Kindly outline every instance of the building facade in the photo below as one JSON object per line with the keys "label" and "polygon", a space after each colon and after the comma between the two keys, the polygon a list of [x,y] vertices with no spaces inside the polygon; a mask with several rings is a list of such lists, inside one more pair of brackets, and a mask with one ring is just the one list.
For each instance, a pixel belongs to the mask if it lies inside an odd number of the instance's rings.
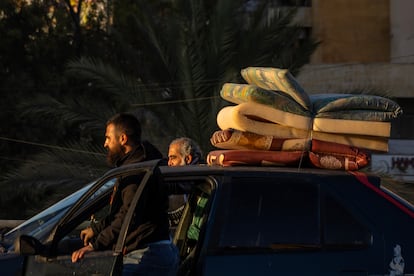
{"label": "building facade", "polygon": [[373,155],[372,166],[386,173],[390,173],[410,182],[414,180],[414,77],[414,17],[412,13],[414,6],[414,0],[274,0],[275,8],[290,6],[298,7],[296,22],[303,26],[306,34],[312,35],[320,44],[311,58],[310,64],[304,66],[297,77],[298,81],[309,94],[357,92],[359,90],[389,97],[396,101],[403,108],[403,115],[393,121],[388,154]]}
{"label": "building facade", "polygon": [[414,1],[409,0],[292,0],[290,1],[277,1],[281,4],[293,4],[299,7],[298,21],[303,22],[304,28],[310,28],[310,34],[321,43],[311,58],[311,63],[305,66],[297,77],[300,83],[309,94],[345,92],[350,91],[373,91],[392,98],[402,106],[404,114],[398,119],[393,122],[391,139],[414,139],[414,109],[414,47],[414,18],[410,13],[414,8]]}

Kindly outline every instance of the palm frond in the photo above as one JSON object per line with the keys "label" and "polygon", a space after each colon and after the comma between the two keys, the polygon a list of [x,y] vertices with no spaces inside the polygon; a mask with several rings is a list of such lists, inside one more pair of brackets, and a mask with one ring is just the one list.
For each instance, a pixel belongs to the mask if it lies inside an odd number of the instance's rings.
{"label": "palm frond", "polygon": [[[67,81],[58,92],[43,95],[22,106],[25,117],[36,123],[48,124],[58,134],[56,139],[61,146],[95,153],[90,155],[67,151],[47,150],[32,156],[22,167],[11,172],[0,183],[0,187],[18,187],[17,193],[31,203],[30,198],[40,201],[45,198],[40,194],[22,189],[39,187],[39,191],[49,195],[57,192],[56,185],[70,186],[71,181],[80,183],[102,171],[105,166],[100,142],[106,120],[115,113],[125,111],[135,114],[142,124],[143,138],[150,140],[166,154],[170,140],[178,136],[187,136],[197,140],[205,153],[212,149],[209,139],[216,127],[217,112],[227,103],[218,96],[222,86],[225,82],[242,82],[240,70],[249,66],[266,66],[287,68],[295,75],[306,62],[318,44],[309,38],[298,41],[302,28],[291,24],[294,12],[269,14],[266,0],[258,1],[256,8],[246,13],[246,0],[209,1],[203,0],[147,1],[143,0],[127,1],[115,1],[114,28],[109,36],[111,41],[107,56],[87,56],[71,60],[67,64]],[[69,137],[73,138],[73,142],[61,143]]]}
{"label": "palm frond", "polygon": [[21,116],[28,116],[35,120],[36,118],[40,121],[48,121],[54,124],[65,124],[66,126],[76,124],[83,124],[92,131],[102,130],[102,127],[110,114],[105,112],[105,109],[102,109],[102,104],[93,103],[90,98],[83,96],[78,96],[77,98],[69,97],[61,97],[60,99],[47,95],[41,95],[29,102],[20,103],[20,107],[23,111]]}
{"label": "palm frond", "polygon": [[[92,144],[84,144],[77,142],[70,142],[53,149],[45,150],[37,154],[32,156],[19,167],[3,176],[0,182],[0,186],[3,192],[0,196],[0,199],[3,205],[2,214],[3,218],[10,218],[17,219],[16,215],[22,215],[29,216],[57,201],[63,197],[75,191],[87,183],[95,179],[108,169],[104,161],[105,160],[102,148]],[[12,202],[18,198],[21,207],[24,212],[16,212]],[[5,211],[6,206],[11,206]]]}

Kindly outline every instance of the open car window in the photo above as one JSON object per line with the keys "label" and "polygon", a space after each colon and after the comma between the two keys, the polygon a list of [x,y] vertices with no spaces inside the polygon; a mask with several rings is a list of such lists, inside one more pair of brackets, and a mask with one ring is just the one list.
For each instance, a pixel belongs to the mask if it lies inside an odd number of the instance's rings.
{"label": "open car window", "polygon": [[180,254],[180,263],[178,275],[191,271],[200,252],[201,246],[204,242],[205,233],[211,204],[215,190],[215,181],[207,177],[198,179],[188,180],[186,181],[192,181],[192,188],[191,193],[188,194],[188,200],[187,200],[178,225],[174,232],[173,241],[177,246]]}
{"label": "open car window", "polygon": [[78,199],[83,195],[93,186],[94,182],[93,182],[65,198],[41,212],[10,231],[4,236],[4,243],[11,245],[18,236],[23,234],[35,237],[37,239],[42,242],[46,239],[51,230],[56,224],[69,210]]}

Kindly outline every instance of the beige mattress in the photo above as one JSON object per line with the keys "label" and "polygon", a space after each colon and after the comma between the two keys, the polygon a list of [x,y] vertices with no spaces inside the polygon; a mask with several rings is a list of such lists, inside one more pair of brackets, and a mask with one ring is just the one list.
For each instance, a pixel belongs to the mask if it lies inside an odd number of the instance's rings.
{"label": "beige mattress", "polygon": [[312,123],[312,119],[309,117],[296,114],[279,110],[266,105],[253,102],[246,102],[234,106],[230,106],[223,108],[226,109],[225,114],[220,115],[223,116],[242,117],[253,118],[258,121],[265,121],[270,122],[284,126],[287,126],[299,129],[307,130],[311,127]]}
{"label": "beige mattress", "polygon": [[[221,109],[217,115],[217,123],[221,130],[232,128],[243,131],[247,131],[263,135],[269,135],[278,138],[307,138],[309,135],[310,118],[305,117],[285,112],[282,112],[260,104],[248,102],[234,106],[228,106]],[[281,113],[286,113],[286,118],[276,118],[275,114],[282,115]],[[295,119],[299,120],[299,124],[294,123]],[[282,121],[286,124],[277,123]],[[289,114],[294,115],[289,118]],[[292,127],[291,125],[295,125],[297,127]]]}
{"label": "beige mattress", "polygon": [[[388,137],[369,135],[361,135],[360,132],[369,133],[368,128],[363,126],[359,129],[354,131],[356,133],[333,133],[300,129],[295,128],[278,124],[257,116],[250,115],[249,108],[252,107],[251,103],[246,103],[235,106],[229,106],[222,109],[217,116],[217,123],[220,129],[224,130],[229,129],[235,129],[244,132],[249,132],[265,136],[271,136],[277,139],[318,139],[323,141],[339,143],[342,144],[382,152],[388,152]],[[266,118],[271,117],[267,113]],[[365,129],[367,131],[360,131]]]}
{"label": "beige mattress", "polygon": [[325,118],[314,118],[313,123],[313,129],[314,131],[344,134],[366,135],[371,136],[389,137],[391,130],[391,122],[368,121],[352,120],[337,119]]}
{"label": "beige mattress", "polygon": [[217,123],[221,130],[232,128],[244,131],[252,132],[257,134],[274,136],[276,138],[309,138],[311,133],[310,128],[314,131],[335,134],[361,135],[366,136],[389,138],[391,129],[391,122],[364,121],[321,118],[315,118],[313,122],[311,118],[291,113],[278,110],[265,105],[251,102],[248,102],[237,105],[224,107],[217,115]]}
{"label": "beige mattress", "polygon": [[357,147],[374,151],[383,152],[388,152],[388,138],[384,137],[370,136],[364,135],[342,134],[328,133],[324,132],[312,131],[312,140],[315,139],[328,142],[332,142],[350,146]]}

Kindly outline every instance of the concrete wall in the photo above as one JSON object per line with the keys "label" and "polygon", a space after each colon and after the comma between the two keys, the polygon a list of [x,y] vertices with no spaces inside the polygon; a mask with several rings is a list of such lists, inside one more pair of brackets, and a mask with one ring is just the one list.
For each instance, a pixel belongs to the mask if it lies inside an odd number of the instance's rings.
{"label": "concrete wall", "polygon": [[414,19],[412,13],[414,9],[414,0],[313,0],[311,10],[311,24],[313,37],[323,42],[313,56],[309,65],[303,67],[297,78],[299,82],[309,94],[344,92],[362,90],[377,91],[383,95],[395,98],[403,108],[404,113],[398,120],[393,121],[392,137],[398,139],[414,139],[414,131],[413,127],[414,115]]}
{"label": "concrete wall", "polygon": [[[393,98],[403,107],[403,115],[393,121],[391,139],[407,139],[414,140],[414,70],[414,17],[412,13],[414,9],[414,0],[312,0],[312,6],[300,7],[295,22],[305,27],[311,28],[313,37],[322,42],[312,57],[310,64],[304,66],[296,77],[300,84],[308,94],[357,92],[359,90]],[[281,7],[275,7],[276,11]]]}
{"label": "concrete wall", "polygon": [[414,0],[391,0],[390,3],[390,13],[391,35],[391,63],[414,63],[414,18],[413,14],[414,8]]}
{"label": "concrete wall", "polygon": [[312,63],[315,64],[359,62],[365,63],[372,62],[389,62],[390,52],[390,15],[389,0],[312,0],[312,35],[322,43],[313,56]]}
{"label": "concrete wall", "polygon": [[302,87],[310,94],[327,93],[344,92],[356,89],[376,89],[380,91],[384,91],[386,95],[401,98],[409,98],[414,97],[414,83],[413,79],[414,73],[414,64],[369,63],[368,64],[356,63],[351,63],[347,64],[339,64],[307,65],[303,67],[297,78]]}

